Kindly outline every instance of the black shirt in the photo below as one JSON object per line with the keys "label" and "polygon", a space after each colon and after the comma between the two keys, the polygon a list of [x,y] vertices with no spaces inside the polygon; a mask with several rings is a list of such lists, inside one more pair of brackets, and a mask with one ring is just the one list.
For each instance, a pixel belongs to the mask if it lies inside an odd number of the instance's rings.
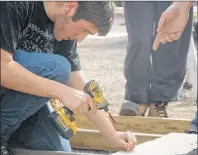
{"label": "black shirt", "polygon": [[77,41],[68,40],[58,41],[54,39],[53,32],[53,24],[46,14],[44,7],[43,2],[27,1],[19,2],[12,2],[14,1],[9,2],[3,1],[5,2],[0,2],[1,16],[1,23],[0,21],[1,29],[1,34],[0,32],[1,40],[1,48],[13,54],[17,48],[18,49],[24,50],[28,52],[33,52],[52,53],[59,54],[67,58],[71,65],[73,72],[81,69],[80,65],[79,56],[77,52]]}

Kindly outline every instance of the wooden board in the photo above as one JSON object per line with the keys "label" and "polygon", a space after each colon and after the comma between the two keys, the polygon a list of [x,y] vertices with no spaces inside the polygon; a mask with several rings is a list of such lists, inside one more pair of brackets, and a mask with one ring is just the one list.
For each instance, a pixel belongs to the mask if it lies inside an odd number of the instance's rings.
{"label": "wooden board", "polygon": [[14,154],[15,155],[100,155],[98,154],[92,154],[88,153],[90,154],[84,153],[70,152],[54,151],[37,151],[33,150],[21,149],[12,149],[12,150]]}
{"label": "wooden board", "polygon": [[129,152],[118,152],[111,155],[183,155],[191,151],[196,148],[197,148],[197,135],[184,134],[178,133],[171,133],[169,134],[164,136],[158,139],[141,144],[136,147],[133,151]]}
{"label": "wooden board", "polygon": [[[175,133],[184,133],[185,130],[188,130],[191,122],[191,120],[184,119],[180,119],[162,118],[142,117],[132,116],[113,116],[117,123],[118,124],[113,123],[114,127],[119,131],[125,131],[129,130],[133,132],[141,133],[160,134],[166,134],[174,132]],[[83,116],[81,116],[76,118],[76,122],[78,127],[80,128],[89,129],[97,129]]]}
{"label": "wooden board", "polygon": [[[73,148],[82,149],[99,150],[121,150],[118,148],[116,148],[111,145],[107,140],[107,139],[102,136],[99,131],[95,130],[89,130],[79,129],[76,135],[70,139],[70,140],[72,147]],[[134,133],[136,137],[138,144],[140,144],[147,141],[162,137],[162,135],[151,134],[135,133]]]}

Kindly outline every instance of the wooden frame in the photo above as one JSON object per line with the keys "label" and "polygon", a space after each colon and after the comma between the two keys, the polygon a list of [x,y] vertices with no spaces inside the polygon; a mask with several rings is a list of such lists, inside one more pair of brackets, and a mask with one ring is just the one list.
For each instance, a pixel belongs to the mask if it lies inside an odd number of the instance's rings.
{"label": "wooden frame", "polygon": [[[185,130],[188,130],[191,122],[191,120],[187,119],[182,119],[162,118],[147,117],[129,116],[113,116],[117,124],[116,124],[112,122],[114,126],[117,131],[125,131],[129,130],[133,132],[141,133],[158,134],[167,134],[172,132],[179,133],[184,133]],[[87,129],[95,130],[96,128],[83,116],[81,116],[76,118],[76,122],[78,127],[80,128]]]}
{"label": "wooden frame", "polygon": [[[159,118],[144,117],[132,116],[117,116],[113,115],[114,118],[117,123],[116,124],[112,122],[117,131],[123,132],[124,131],[132,131],[136,137],[138,145],[150,141],[157,139],[159,139],[165,135],[171,133],[182,133],[189,128],[191,121],[191,120],[185,119],[181,119]],[[84,116],[78,116],[76,119],[77,126],[79,127],[76,135],[70,139],[71,144],[73,149],[74,148],[79,149],[100,150],[117,151],[121,149],[117,148],[116,148],[111,145],[101,134]],[[88,153],[67,153],[63,152],[45,151],[38,151],[26,150],[14,149],[16,155],[27,155],[25,154],[32,155],[85,155]],[[92,155],[96,155],[94,154],[89,154]]]}

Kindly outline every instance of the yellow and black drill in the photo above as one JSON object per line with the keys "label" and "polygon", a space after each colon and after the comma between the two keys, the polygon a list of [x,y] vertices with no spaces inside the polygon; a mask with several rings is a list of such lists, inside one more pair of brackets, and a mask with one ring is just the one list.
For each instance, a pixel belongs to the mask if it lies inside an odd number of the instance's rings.
{"label": "yellow and black drill", "polygon": [[[52,119],[53,123],[60,134],[63,138],[69,139],[76,134],[77,130],[77,126],[76,125],[74,116],[72,111],[65,107],[57,108],[56,107],[57,102],[60,102],[55,99],[52,99],[51,102],[52,106],[54,109],[54,110],[49,117]],[[85,84],[84,88],[84,92],[86,92],[92,99],[95,104],[94,109],[91,109],[95,112],[98,110],[104,110],[104,111],[109,113],[110,118],[115,122],[115,121],[109,112],[108,105],[108,103],[106,99],[102,90],[97,82],[93,80],[92,80]]]}

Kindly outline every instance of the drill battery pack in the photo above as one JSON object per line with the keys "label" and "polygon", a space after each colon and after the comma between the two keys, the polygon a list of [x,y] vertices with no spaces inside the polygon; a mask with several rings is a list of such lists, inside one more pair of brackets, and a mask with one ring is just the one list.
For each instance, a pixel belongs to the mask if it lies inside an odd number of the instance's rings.
{"label": "drill battery pack", "polygon": [[73,136],[75,135],[77,131],[77,127],[75,123],[75,120],[73,116],[73,112],[68,109],[68,108],[63,107],[53,111],[49,116],[49,117],[52,121],[54,126],[62,137],[68,140]]}

